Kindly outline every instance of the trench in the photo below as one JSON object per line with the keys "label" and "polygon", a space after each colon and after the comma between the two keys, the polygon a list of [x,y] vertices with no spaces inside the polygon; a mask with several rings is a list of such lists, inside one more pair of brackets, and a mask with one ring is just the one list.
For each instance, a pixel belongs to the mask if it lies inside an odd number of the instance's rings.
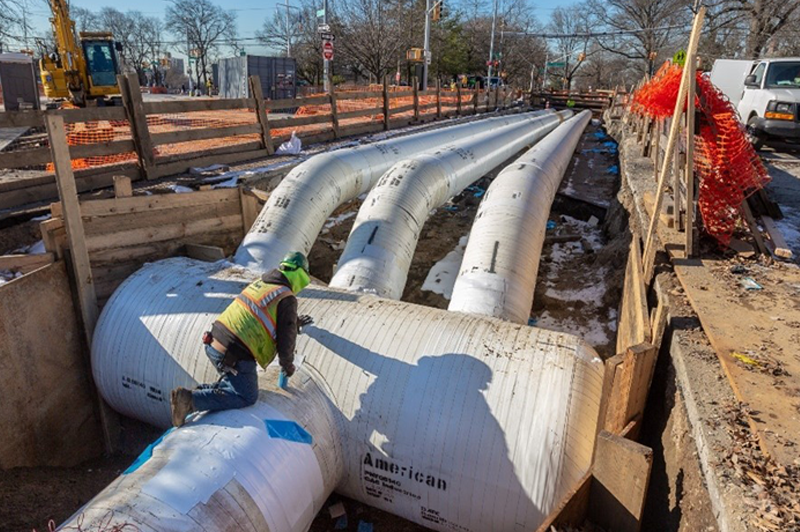
{"label": "trench", "polygon": [[[602,129],[593,122],[587,129],[570,164],[549,217],[552,227],[547,233],[531,315],[530,324],[583,336],[605,358],[614,354],[616,316],[630,236],[626,211],[618,200],[619,174],[609,170],[618,165],[615,152],[602,145],[609,140],[597,134]],[[0,522],[4,530],[45,529],[48,519],[60,523],[118,475],[161,431],[138,421],[122,418],[122,452],[115,456],[98,459],[75,468],[28,468],[17,470],[0,480]],[[422,289],[432,268],[454,250],[468,233],[480,202],[480,193],[516,154],[443,207],[435,210],[425,225],[413,258],[402,300],[445,309],[449,300],[437,291]],[[341,206],[329,219],[309,254],[312,273],[325,282],[329,281],[362,201],[358,199]],[[340,519],[333,519],[328,508],[342,501],[347,517],[343,530],[358,530],[360,521],[372,523],[375,530],[417,531],[426,528],[334,493],[312,523],[311,530],[332,530]],[[655,397],[666,397],[670,393],[666,387],[657,388],[651,399],[648,439],[654,442],[672,427],[667,423],[672,409],[654,407]],[[664,459],[661,471],[657,458],[653,478],[665,477],[667,487],[674,476]],[[680,530],[681,519],[673,516],[668,530]],[[664,499],[663,488],[647,502],[652,506],[655,499]]]}

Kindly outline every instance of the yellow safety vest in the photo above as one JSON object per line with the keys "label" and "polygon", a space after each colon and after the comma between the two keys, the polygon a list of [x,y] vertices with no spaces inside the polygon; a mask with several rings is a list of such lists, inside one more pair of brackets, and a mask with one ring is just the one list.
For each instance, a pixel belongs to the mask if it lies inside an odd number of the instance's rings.
{"label": "yellow safety vest", "polygon": [[261,280],[257,280],[246,287],[227,308],[217,320],[242,342],[250,350],[258,364],[265,368],[274,358],[277,347],[277,340],[276,319],[278,302],[294,293],[286,286],[267,283]]}

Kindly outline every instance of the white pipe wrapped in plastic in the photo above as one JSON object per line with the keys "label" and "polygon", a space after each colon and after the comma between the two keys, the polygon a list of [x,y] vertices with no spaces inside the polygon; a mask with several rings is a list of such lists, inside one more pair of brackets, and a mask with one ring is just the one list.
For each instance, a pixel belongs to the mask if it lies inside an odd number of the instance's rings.
{"label": "white pipe wrapped in plastic", "polygon": [[436,208],[528,145],[539,140],[572,115],[570,110],[543,116],[532,116],[527,120],[418,154],[397,163],[385,173],[370,192],[359,211],[330,286],[351,291],[363,291],[394,299],[401,297],[421,230],[432,209]]}
{"label": "white pipe wrapped in plastic", "polygon": [[[260,374],[260,398],[254,407],[206,415],[170,432],[126,472],[70,519],[68,526],[82,520],[84,530],[130,523],[142,531],[235,530],[304,531],[332,490],[436,530],[469,532],[535,530],[561,497],[589,470],[600,404],[604,366],[589,346],[575,336],[311,285],[299,296],[299,311],[314,316],[316,323],[298,338],[298,351],[305,359],[286,390],[276,388],[277,368]],[[118,411],[163,427],[169,425],[169,389],[215,380],[216,373],[202,352],[200,335],[254,275],[238,266],[176,258],[147,265],[124,282],[110,299],[98,322],[91,353],[94,376],[101,395]]]}
{"label": "white pipe wrapped in plastic", "polygon": [[295,167],[271,194],[269,199],[235,255],[234,262],[258,271],[270,269],[289,251],[309,252],[327,219],[338,206],[357,197],[371,189],[379,177],[398,161],[408,156],[438,147],[450,142],[519,122],[532,115],[552,114],[553,110],[488,118],[351,148],[333,151],[315,156]]}
{"label": "white pipe wrapped in plastic", "polygon": [[563,124],[498,175],[488,189],[476,215],[448,309],[490,316],[525,324],[529,319],[547,221],[553,200],[579,140],[591,117],[591,111],[584,111]]}

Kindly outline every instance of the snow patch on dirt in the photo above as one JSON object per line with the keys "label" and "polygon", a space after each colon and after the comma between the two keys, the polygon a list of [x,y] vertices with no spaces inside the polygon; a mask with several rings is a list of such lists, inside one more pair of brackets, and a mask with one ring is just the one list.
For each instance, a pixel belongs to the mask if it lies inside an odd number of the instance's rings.
{"label": "snow patch on dirt", "polygon": [[442,259],[434,264],[422,285],[421,290],[431,292],[442,295],[445,299],[450,300],[455,281],[463,259],[465,247],[467,243],[468,237],[462,235],[456,248],[451,251]]}

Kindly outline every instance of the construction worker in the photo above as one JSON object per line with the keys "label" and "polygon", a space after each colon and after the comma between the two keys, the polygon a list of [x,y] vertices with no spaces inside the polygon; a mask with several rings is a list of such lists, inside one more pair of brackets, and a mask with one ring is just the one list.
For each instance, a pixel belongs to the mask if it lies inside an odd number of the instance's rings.
{"label": "construction worker", "polygon": [[272,270],[245,288],[212,325],[212,330],[203,336],[206,354],[220,374],[219,380],[212,384],[202,384],[194,390],[179,387],[171,392],[172,424],[181,427],[190,413],[197,411],[215,411],[247,407],[255,403],[258,396],[257,364],[264,368],[273,360],[277,351],[282,370],[288,378],[295,372],[294,355],[296,337],[301,327],[314,323],[309,315],[298,316],[296,295],[310,283],[308,259],[301,252],[292,252],[285,256],[278,269]]}

